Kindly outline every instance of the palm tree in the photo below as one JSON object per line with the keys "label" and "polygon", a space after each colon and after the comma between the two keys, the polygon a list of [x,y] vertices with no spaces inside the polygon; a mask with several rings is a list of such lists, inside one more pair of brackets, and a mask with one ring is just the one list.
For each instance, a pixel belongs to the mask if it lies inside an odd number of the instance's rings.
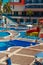
{"label": "palm tree", "polygon": [[0,14],[2,14],[1,8],[2,4],[2,0],[0,0]]}
{"label": "palm tree", "polygon": [[0,0],[0,10],[2,5],[2,0]]}
{"label": "palm tree", "polygon": [[3,10],[3,12],[9,14],[11,13],[10,3],[8,1],[5,5],[4,3]]}
{"label": "palm tree", "polygon": [[33,15],[33,11],[31,10],[27,10],[27,15],[29,15],[29,18],[31,22],[31,16]]}
{"label": "palm tree", "polygon": [[[8,14],[12,13],[11,12],[10,3],[8,2],[4,4],[3,9],[3,13]],[[7,19],[5,17],[6,23],[6,29],[7,27]]]}

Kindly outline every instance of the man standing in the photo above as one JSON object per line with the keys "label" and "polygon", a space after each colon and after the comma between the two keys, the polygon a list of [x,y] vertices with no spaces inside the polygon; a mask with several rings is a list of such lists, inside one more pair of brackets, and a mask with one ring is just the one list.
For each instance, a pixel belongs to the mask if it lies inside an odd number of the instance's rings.
{"label": "man standing", "polygon": [[8,59],[6,61],[6,65],[11,65],[11,60],[9,56],[8,57],[8,53],[6,56]]}

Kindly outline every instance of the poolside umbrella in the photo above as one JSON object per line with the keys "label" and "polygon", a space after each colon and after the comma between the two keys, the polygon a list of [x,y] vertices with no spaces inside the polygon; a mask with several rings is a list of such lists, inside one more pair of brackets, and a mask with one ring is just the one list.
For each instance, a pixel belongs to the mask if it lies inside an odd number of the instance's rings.
{"label": "poolside umbrella", "polygon": [[36,54],[35,57],[39,58],[43,58],[43,52],[40,52]]}

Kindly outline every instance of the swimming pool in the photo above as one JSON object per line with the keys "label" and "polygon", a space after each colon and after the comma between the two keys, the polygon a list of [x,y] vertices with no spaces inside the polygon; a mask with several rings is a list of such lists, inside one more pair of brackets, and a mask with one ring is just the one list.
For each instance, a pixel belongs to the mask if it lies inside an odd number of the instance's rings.
{"label": "swimming pool", "polygon": [[10,33],[8,32],[0,32],[0,38],[2,38],[10,35]]}
{"label": "swimming pool", "polygon": [[[15,28],[7,28],[9,30],[14,30],[20,33],[21,34],[17,37],[19,38],[23,38],[32,39],[36,40],[34,39],[40,39],[38,37],[32,36],[28,36],[27,37],[26,32],[22,32],[25,31],[25,29],[20,29],[22,30]],[[6,28],[1,28],[0,29],[1,30],[6,30]],[[21,32],[19,32],[20,30]]]}
{"label": "swimming pool", "polygon": [[40,38],[33,36],[28,36],[27,37],[26,32],[20,32],[20,36],[19,34],[18,38],[23,38],[32,39],[35,40]]}
{"label": "swimming pool", "polygon": [[16,27],[12,28],[14,27],[10,28],[6,28],[0,27],[0,30],[15,30],[16,31],[27,30],[27,28],[26,28],[21,27],[23,28],[19,27],[14,28]]}
{"label": "swimming pool", "polygon": [[6,50],[8,48],[6,43],[4,42],[0,42],[0,51]]}
{"label": "swimming pool", "polygon": [[[13,40],[5,42],[0,42],[0,51],[3,51],[9,48],[10,47],[15,46],[19,47],[17,46],[23,47],[27,47],[32,45],[36,45],[36,43],[34,42],[30,42],[17,40]],[[39,44],[38,42],[37,44]]]}
{"label": "swimming pool", "polygon": [[0,31],[5,30],[7,30],[8,29],[9,31],[9,28],[0,27]]}

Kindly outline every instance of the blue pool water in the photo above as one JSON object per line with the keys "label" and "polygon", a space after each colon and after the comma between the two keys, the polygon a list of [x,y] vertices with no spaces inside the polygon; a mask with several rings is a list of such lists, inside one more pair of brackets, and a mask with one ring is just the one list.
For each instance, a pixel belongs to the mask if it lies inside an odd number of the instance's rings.
{"label": "blue pool water", "polygon": [[[23,41],[17,40],[10,40],[12,41],[0,42],[0,51],[6,50],[8,48],[14,46],[19,46],[26,47],[32,45],[30,44],[35,45],[36,45],[36,43]],[[18,37],[24,38],[33,39],[37,39],[37,37],[34,37],[26,36],[26,33],[24,32],[20,32],[20,36]],[[0,37],[4,37],[10,35],[10,33],[6,32],[0,32]],[[10,28],[7,30],[15,30],[15,28]],[[6,28],[0,28],[0,30],[6,30]],[[17,31],[17,30],[16,29],[16,31]]]}
{"label": "blue pool water", "polygon": [[[27,37],[26,32],[20,32],[18,31],[22,31],[19,29],[11,28],[7,28],[9,30],[14,30],[18,32],[20,33],[21,34],[17,37],[19,38],[23,38],[32,39],[36,40],[34,39],[40,39],[38,37],[32,36],[28,36]],[[6,28],[1,28],[0,29],[1,30],[6,30]]]}
{"label": "blue pool water", "polygon": [[0,32],[0,38],[10,35],[10,33],[8,32]]}
{"label": "blue pool water", "polygon": [[40,39],[38,37],[32,36],[28,36],[27,37],[26,32],[20,32],[20,34],[18,38],[24,38],[31,39],[35,40],[36,39]]}
{"label": "blue pool water", "polygon": [[[0,42],[0,51],[6,50],[8,48],[14,46],[18,46],[27,47],[32,45],[36,45],[36,43],[34,42],[30,42],[17,40],[12,40],[10,41],[4,42]],[[37,44],[39,44],[38,42]]]}
{"label": "blue pool water", "polygon": [[[17,27],[19,28],[7,28],[9,30],[13,30],[17,31],[26,30],[26,28],[22,29],[24,28]],[[1,27],[0,26],[0,30],[6,30],[6,28]]]}
{"label": "blue pool water", "polygon": [[7,30],[8,29],[9,31],[9,28],[5,29],[7,28],[0,27],[0,30]]}
{"label": "blue pool water", "polygon": [[6,43],[4,42],[0,42],[0,51],[6,50],[8,48]]}

